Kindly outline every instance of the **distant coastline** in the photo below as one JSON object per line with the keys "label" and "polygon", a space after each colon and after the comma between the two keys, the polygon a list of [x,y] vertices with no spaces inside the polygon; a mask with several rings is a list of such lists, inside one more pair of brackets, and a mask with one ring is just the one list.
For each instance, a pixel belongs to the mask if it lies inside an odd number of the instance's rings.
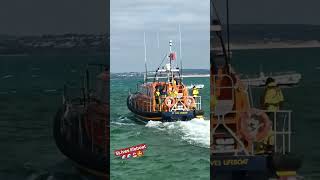
{"label": "distant coastline", "polygon": [[311,40],[309,41],[288,41],[270,42],[264,42],[246,43],[230,43],[230,48],[233,50],[242,50],[261,49],[277,49],[304,48],[320,48],[320,41],[316,40]]}
{"label": "distant coastline", "polygon": [[[183,69],[183,76],[196,77],[210,77],[210,70],[208,69]],[[122,78],[139,77],[139,78],[144,76],[145,72],[111,72],[111,76],[113,77]]]}
{"label": "distant coastline", "polygon": [[52,55],[59,54],[93,54],[106,53],[109,49],[109,45],[108,40],[109,36],[106,34],[63,34],[61,35],[52,35],[30,36],[16,36],[0,35],[0,55],[3,56],[29,55],[34,55],[43,54],[47,55],[52,54]]}
{"label": "distant coastline", "polygon": [[[269,49],[300,48],[320,48],[320,25],[304,24],[230,24],[230,45],[233,50],[239,50],[262,49]],[[227,36],[226,32],[222,32],[224,38]],[[226,25],[223,25],[223,29],[227,29]]]}

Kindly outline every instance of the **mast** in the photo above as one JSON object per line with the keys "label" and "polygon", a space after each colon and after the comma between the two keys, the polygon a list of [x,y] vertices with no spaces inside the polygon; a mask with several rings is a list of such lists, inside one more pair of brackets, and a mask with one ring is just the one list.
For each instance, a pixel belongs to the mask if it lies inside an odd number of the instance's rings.
{"label": "mast", "polygon": [[[172,61],[170,57],[169,58],[170,66],[170,70],[171,76],[170,74],[171,78],[171,82],[173,77],[172,66]],[[172,40],[169,40],[169,55],[171,55],[172,51]]]}
{"label": "mast", "polygon": [[159,33],[158,31],[157,34],[157,47],[160,48]]}
{"label": "mast", "polygon": [[[211,0],[211,9],[212,9],[211,14],[210,41],[211,51],[213,51],[213,56],[211,57],[215,57],[210,59],[214,61],[214,62],[219,61],[221,65],[222,60],[223,61],[225,69],[226,69],[227,73],[230,73],[230,50],[228,46],[227,49],[224,40],[222,36],[222,27],[221,20],[219,16],[216,8],[213,2]],[[229,38],[227,37],[228,38],[227,41],[229,41]]]}
{"label": "mast", "polygon": [[227,54],[228,60],[228,66],[230,63],[230,53],[231,55],[230,50],[230,37],[229,22],[229,0],[226,0],[226,9],[227,25],[227,41],[228,45],[227,48],[228,56]]}
{"label": "mast", "polygon": [[145,69],[145,78],[144,80],[146,83],[147,79],[147,60],[146,47],[145,32],[144,33],[144,55]]}
{"label": "mast", "polygon": [[182,80],[182,43],[181,32],[180,23],[179,26],[179,40],[180,44],[179,42],[180,46],[180,51],[179,49],[180,53],[179,52],[180,55],[180,77]]}

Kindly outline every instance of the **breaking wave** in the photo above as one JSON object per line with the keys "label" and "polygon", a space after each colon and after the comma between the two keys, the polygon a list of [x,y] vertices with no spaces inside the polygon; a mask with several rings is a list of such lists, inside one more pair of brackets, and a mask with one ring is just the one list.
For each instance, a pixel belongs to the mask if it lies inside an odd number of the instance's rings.
{"label": "breaking wave", "polygon": [[209,148],[210,146],[210,122],[209,120],[199,119],[193,119],[189,121],[166,122],[153,121],[149,121],[146,125],[146,127],[151,128],[155,128],[162,131],[166,131],[170,133],[176,133],[180,136],[181,136],[182,140],[186,141],[191,144],[196,145],[200,145],[198,146]]}

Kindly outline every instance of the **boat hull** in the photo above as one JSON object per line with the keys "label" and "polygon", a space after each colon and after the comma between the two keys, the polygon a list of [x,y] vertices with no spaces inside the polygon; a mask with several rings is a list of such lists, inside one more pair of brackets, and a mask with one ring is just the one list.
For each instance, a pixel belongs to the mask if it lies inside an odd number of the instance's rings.
{"label": "boat hull", "polygon": [[301,166],[302,162],[302,157],[292,154],[267,154],[263,155],[249,156],[219,155],[212,155],[211,164],[211,170],[212,174],[215,179],[226,179],[227,175],[229,178],[227,179],[235,179],[239,180],[246,179],[264,179],[268,180],[271,177],[276,177],[277,172],[292,172],[296,173]]}
{"label": "boat hull", "polygon": [[79,144],[77,142],[73,142],[69,140],[67,140],[61,131],[62,125],[62,118],[65,111],[64,108],[60,108],[56,114],[53,125],[53,134],[55,142],[58,148],[61,152],[62,153],[74,163],[75,167],[76,167],[83,172],[94,176],[98,178],[108,179],[109,175],[109,158],[100,154],[90,152],[90,148],[79,148]]}
{"label": "boat hull", "polygon": [[186,121],[193,120],[191,119],[198,117],[196,116],[201,116],[203,115],[203,111],[199,110],[186,111],[166,112],[148,112],[140,111],[133,106],[130,100],[130,99],[132,95],[129,95],[127,99],[127,106],[130,111],[136,116],[143,121],[146,122],[151,120],[152,121],[170,122],[179,121]]}

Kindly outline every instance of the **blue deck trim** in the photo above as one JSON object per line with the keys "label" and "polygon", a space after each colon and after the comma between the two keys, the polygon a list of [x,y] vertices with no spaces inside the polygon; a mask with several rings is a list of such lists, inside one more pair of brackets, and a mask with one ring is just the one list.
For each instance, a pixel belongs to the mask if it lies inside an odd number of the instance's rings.
{"label": "blue deck trim", "polygon": [[211,166],[212,170],[217,172],[220,171],[243,171],[241,170],[248,171],[266,171],[267,169],[267,156],[217,156],[211,159]]}
{"label": "blue deck trim", "polygon": [[178,111],[174,112],[163,112],[162,115],[162,119],[165,120],[170,120],[168,121],[175,120],[189,120],[195,118],[194,112],[192,111]]}

